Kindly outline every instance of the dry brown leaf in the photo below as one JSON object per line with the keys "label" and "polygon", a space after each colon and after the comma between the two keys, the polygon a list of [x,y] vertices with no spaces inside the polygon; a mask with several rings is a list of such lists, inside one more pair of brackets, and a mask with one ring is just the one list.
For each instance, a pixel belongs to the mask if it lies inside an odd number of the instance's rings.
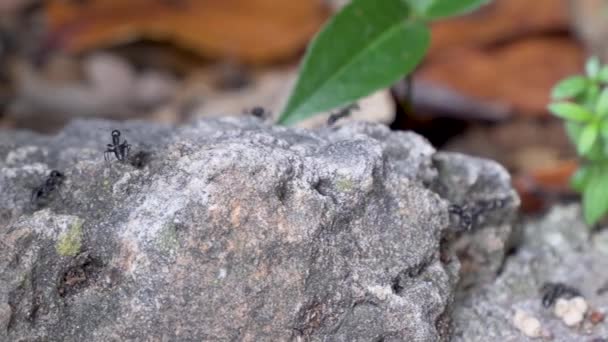
{"label": "dry brown leaf", "polygon": [[327,9],[321,0],[278,1],[274,0],[107,0],[66,1],[55,0],[47,3],[46,12],[51,31],[53,43],[72,52],[78,52],[142,38],[154,40],[169,41],[195,51],[205,56],[225,58],[245,62],[256,63],[267,62],[292,56],[302,49],[327,16]]}
{"label": "dry brown leaf", "polygon": [[518,117],[500,124],[489,127],[485,125],[474,125],[464,134],[454,139],[444,147],[449,150],[461,152],[495,160],[506,167],[513,176],[513,184],[520,195],[524,211],[531,212],[539,210],[558,200],[563,196],[573,194],[569,187],[569,179],[576,167],[576,152],[566,135],[561,120],[552,117],[542,118]]}
{"label": "dry brown leaf", "polygon": [[430,57],[443,54],[447,49],[455,47],[472,46],[476,47],[500,43],[535,34],[568,30],[569,25],[567,9],[563,0],[495,0],[489,5],[484,7],[471,15],[438,22],[432,28],[433,39],[431,47]]}
{"label": "dry brown leaf", "polygon": [[[497,161],[503,165],[512,173],[523,173],[528,174],[539,168],[558,166],[565,160],[570,160],[576,158],[576,151],[566,135],[562,121],[556,118],[537,118],[519,117],[497,125],[488,126],[484,124],[477,124],[471,125],[467,132],[451,140],[445,147],[446,149],[479,156]],[[543,161],[528,162],[532,155]]]}
{"label": "dry brown leaf", "polygon": [[565,160],[557,165],[553,165],[548,167],[538,168],[532,171],[530,175],[538,186],[549,191],[564,191],[562,192],[570,191],[569,183],[572,176],[578,168],[578,162],[575,160]]}
{"label": "dry brown leaf", "polygon": [[530,38],[487,51],[472,49],[454,49],[422,67],[418,75],[421,79],[442,84],[466,95],[488,101],[502,103],[511,107],[517,112],[528,115],[545,115],[551,88],[561,79],[579,71],[584,63],[584,52],[576,42],[565,38]]}
{"label": "dry brown leaf", "polygon": [[527,173],[520,173],[513,176],[513,186],[517,191],[521,199],[521,208],[526,212],[534,212],[547,207],[558,198],[560,194],[564,194],[573,193],[569,186],[570,179],[578,167],[577,161],[573,160],[563,160],[557,165],[553,165],[549,167],[535,169]]}
{"label": "dry brown leaf", "polygon": [[608,8],[608,3],[604,0],[587,0],[583,1],[577,0],[568,0],[570,14],[572,19],[574,30],[582,41],[586,44],[588,50],[594,54],[600,56],[604,61],[608,61],[608,43],[606,38],[608,34],[608,23],[606,20],[606,15]]}

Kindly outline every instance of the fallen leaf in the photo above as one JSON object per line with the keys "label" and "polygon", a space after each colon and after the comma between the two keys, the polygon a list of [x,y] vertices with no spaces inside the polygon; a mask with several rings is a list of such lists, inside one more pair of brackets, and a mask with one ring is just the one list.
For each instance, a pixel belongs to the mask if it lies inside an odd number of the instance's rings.
{"label": "fallen leaf", "polygon": [[0,3],[0,15],[15,15],[15,13],[20,13],[17,11],[21,11],[28,6],[31,6],[34,0],[2,0]]}
{"label": "fallen leaf", "polygon": [[506,167],[513,176],[513,185],[520,196],[522,204],[522,209],[526,212],[535,212],[565,197],[571,197],[573,193],[569,186],[570,177],[577,166],[575,150],[565,134],[562,122],[552,117],[542,119],[523,117],[517,117],[512,120],[488,127],[487,125],[474,125],[464,134],[450,141],[444,148],[495,160]]}
{"label": "fallen leaf", "polygon": [[606,36],[608,33],[608,27],[606,19],[607,4],[605,0],[588,0],[584,1],[568,0],[570,16],[572,19],[574,30],[583,42],[584,41],[588,51],[593,54],[601,57],[604,61],[608,60],[608,45],[606,41]]}
{"label": "fallen leaf", "polygon": [[538,116],[547,115],[546,107],[552,86],[562,78],[581,71],[581,67],[584,63],[584,52],[578,44],[570,39],[562,38],[528,38],[488,51],[477,49],[453,49],[423,66],[417,75],[421,79],[444,85],[467,96],[490,102],[502,103],[512,108],[520,114]]}
{"label": "fallen leaf", "polygon": [[573,190],[570,187],[570,179],[578,167],[578,162],[574,160],[563,160],[559,164],[518,173],[513,176],[513,185],[520,196],[522,209],[526,212],[533,212],[545,208],[558,199],[560,195],[572,194]]}
{"label": "fallen leaf", "polygon": [[437,22],[432,28],[433,41],[431,45],[430,56],[432,58],[443,53],[448,49],[456,47],[471,46],[477,47],[509,41],[519,38],[542,33],[566,31],[569,26],[567,7],[562,0],[539,0],[535,1],[521,0],[495,0],[489,5],[483,7],[470,15]]}
{"label": "fallen leaf", "polygon": [[527,175],[522,175],[520,176],[515,176],[512,181],[512,185],[517,192],[520,198],[520,210],[525,213],[531,213],[538,212],[546,207],[547,203],[546,199],[542,198],[542,194],[539,194],[538,189],[535,185]]}
{"label": "fallen leaf", "polygon": [[276,1],[272,0],[133,0],[126,1],[116,0],[61,1],[55,0],[47,3],[45,10],[51,31],[51,44],[65,49],[71,52],[80,52],[144,38],[157,41],[169,41],[208,57],[229,59],[252,63],[262,63],[293,56],[303,48],[327,16],[328,10],[321,0]]}
{"label": "fallen leaf", "polygon": [[547,167],[538,168],[530,171],[530,176],[539,187],[551,191],[560,191],[564,192],[571,191],[569,184],[570,179],[578,167],[578,162],[575,160],[565,160],[556,165],[552,165]]}

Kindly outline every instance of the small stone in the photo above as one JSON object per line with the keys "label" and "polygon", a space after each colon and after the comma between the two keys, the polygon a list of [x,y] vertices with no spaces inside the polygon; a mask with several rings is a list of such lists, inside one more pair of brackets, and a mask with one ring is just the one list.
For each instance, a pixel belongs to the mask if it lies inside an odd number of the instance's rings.
{"label": "small stone", "polygon": [[559,298],[555,304],[554,312],[556,316],[562,319],[567,326],[574,326],[578,324],[583,321],[586,312],[588,308],[588,305],[584,298],[580,297],[576,297],[569,299]]}
{"label": "small stone", "polygon": [[528,337],[533,338],[537,338],[541,336],[543,331],[539,320],[523,310],[517,309],[514,316],[513,321],[514,326],[524,334]]}
{"label": "small stone", "polygon": [[543,328],[541,334],[541,338],[542,336],[543,341],[550,341],[554,340],[555,337],[551,331],[545,328]]}
{"label": "small stone", "polygon": [[603,312],[595,311],[596,310],[592,311],[589,317],[590,322],[594,325],[596,325],[604,321],[605,317],[605,315]]}

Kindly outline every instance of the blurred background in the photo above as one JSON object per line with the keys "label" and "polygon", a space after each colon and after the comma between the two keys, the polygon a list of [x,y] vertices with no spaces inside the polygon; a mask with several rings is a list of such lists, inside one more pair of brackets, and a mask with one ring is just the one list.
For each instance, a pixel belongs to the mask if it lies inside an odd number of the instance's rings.
{"label": "blurred background", "polygon": [[[123,120],[135,118],[177,124],[201,117],[240,115],[254,106],[264,106],[276,114],[285,102],[296,76],[298,63],[310,38],[345,1],[329,0],[275,1],[271,0],[0,0],[0,128],[29,129],[46,133],[55,132],[72,119],[99,117]],[[554,202],[572,199],[567,180],[577,166],[574,150],[566,138],[560,121],[550,116],[546,109],[551,87],[560,79],[582,71],[585,59],[593,53],[607,62],[608,55],[608,0],[495,0],[492,4],[471,15],[434,24],[430,53],[413,75],[413,101],[408,101],[407,80],[361,101],[361,110],[353,114],[353,118],[385,123],[398,130],[414,130],[426,136],[436,147],[494,159],[508,167],[528,213],[539,212]],[[302,123],[306,128],[323,125],[326,117],[321,116]]]}

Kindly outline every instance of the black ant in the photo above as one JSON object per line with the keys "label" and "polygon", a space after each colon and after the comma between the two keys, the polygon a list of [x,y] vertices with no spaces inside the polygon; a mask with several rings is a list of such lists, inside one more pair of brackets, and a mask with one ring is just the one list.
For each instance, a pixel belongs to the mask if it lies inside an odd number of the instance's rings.
{"label": "black ant", "polygon": [[249,114],[253,116],[261,119],[265,119],[270,117],[271,116],[271,112],[267,110],[260,106],[256,106],[249,110],[245,110],[245,114]]}
{"label": "black ant", "polygon": [[507,199],[493,199],[491,200],[482,200],[470,204],[458,205],[449,205],[448,210],[449,214],[454,215],[459,219],[461,228],[466,231],[473,229],[480,221],[480,217],[483,213],[495,210],[506,206],[508,201]]}
{"label": "black ant", "polygon": [[579,290],[575,288],[569,286],[562,283],[552,283],[548,282],[543,285],[540,291],[542,296],[542,303],[545,308],[548,308],[552,306],[558,298],[563,298],[570,299],[581,295]]}
{"label": "black ant", "polygon": [[131,146],[127,142],[125,139],[121,144],[120,141],[120,136],[121,134],[119,130],[112,130],[112,144],[107,144],[107,149],[104,153],[104,159],[109,162],[109,154],[113,153],[119,161],[124,162],[128,157]]}
{"label": "black ant", "polygon": [[333,125],[339,120],[350,115],[353,110],[359,110],[360,108],[357,102],[353,104],[349,105],[333,113],[328,117],[327,123],[328,127]]}
{"label": "black ant", "polygon": [[49,176],[43,184],[33,190],[31,196],[31,203],[36,205],[40,205],[41,200],[48,200],[53,191],[59,187],[62,184],[65,177],[63,174],[56,170],[52,170]]}
{"label": "black ant", "polygon": [[447,208],[449,213],[458,217],[460,221],[460,224],[465,231],[469,231],[473,225],[473,216],[469,211],[467,206],[451,205]]}

